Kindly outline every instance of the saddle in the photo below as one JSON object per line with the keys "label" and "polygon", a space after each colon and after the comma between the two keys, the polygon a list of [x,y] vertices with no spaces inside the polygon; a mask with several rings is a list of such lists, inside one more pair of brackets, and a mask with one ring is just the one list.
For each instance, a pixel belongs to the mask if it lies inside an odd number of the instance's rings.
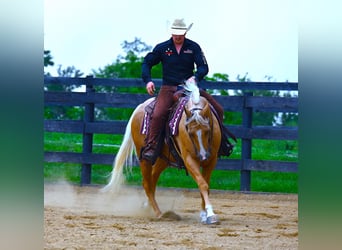
{"label": "saddle", "polygon": [[[165,128],[164,143],[168,145],[169,152],[175,160],[175,162],[169,160],[169,157],[162,155],[159,157],[166,159],[171,166],[186,170],[184,163],[179,153],[179,150],[174,140],[174,136],[178,134],[179,123],[181,119],[182,115],[184,111],[184,107],[189,100],[189,96],[185,95],[184,90],[179,90],[174,94],[173,98],[175,102],[171,109],[168,121]],[[222,137],[220,149],[219,156],[223,155],[228,156],[233,152],[234,145],[229,140],[231,137],[235,142],[237,141],[235,135],[223,126],[222,122],[219,122],[221,131]],[[153,111],[156,101],[156,100],[155,99],[145,107],[145,112],[143,120],[141,127],[141,134],[147,134],[149,127],[150,117]],[[209,103],[211,110],[214,114],[218,121],[220,120],[216,111],[210,103]],[[161,148],[163,144],[159,144]]]}
{"label": "saddle", "polygon": [[[174,98],[175,102],[171,109],[171,113],[170,113],[168,121],[166,124],[164,136],[164,143],[168,145],[169,152],[174,158],[176,162],[170,161],[169,157],[162,155],[159,157],[166,159],[171,166],[180,168],[181,169],[186,169],[183,161],[180,156],[179,151],[174,141],[173,136],[178,134],[179,123],[181,119],[184,109],[184,107],[188,101],[189,97],[182,94],[183,93],[182,89],[174,94]],[[154,108],[156,101],[155,99],[145,107],[145,111],[143,121],[141,127],[141,131],[140,129],[141,134],[147,134],[150,126],[150,118]],[[159,143],[158,146],[162,147],[164,145]]]}

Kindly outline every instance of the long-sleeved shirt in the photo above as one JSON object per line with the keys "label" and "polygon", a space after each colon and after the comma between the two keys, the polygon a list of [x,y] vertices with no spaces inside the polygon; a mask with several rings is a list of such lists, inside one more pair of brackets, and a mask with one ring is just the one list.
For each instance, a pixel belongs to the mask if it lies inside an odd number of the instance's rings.
{"label": "long-sleeved shirt", "polygon": [[[160,62],[162,63],[163,77],[162,85],[179,85],[192,76],[196,76],[195,77],[197,81],[201,81],[208,72],[209,71],[206,59],[199,45],[195,42],[189,39],[185,38],[184,42],[179,54],[177,52],[173,42],[172,38],[155,46],[152,52],[150,52],[146,55],[142,64],[142,78],[145,83],[147,83],[152,80],[151,77],[151,68]],[[196,64],[196,72],[194,72],[195,66]]]}

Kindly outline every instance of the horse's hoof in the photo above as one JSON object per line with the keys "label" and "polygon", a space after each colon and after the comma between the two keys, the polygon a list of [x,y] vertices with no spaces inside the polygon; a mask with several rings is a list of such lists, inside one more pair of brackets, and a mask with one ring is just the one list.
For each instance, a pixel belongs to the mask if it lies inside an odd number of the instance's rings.
{"label": "horse's hoof", "polygon": [[207,217],[206,222],[205,224],[209,225],[216,224],[220,224],[220,222],[217,215],[211,215],[213,216]]}
{"label": "horse's hoof", "polygon": [[203,209],[200,213],[200,221],[202,224],[206,224],[207,216],[206,210],[205,212]]}
{"label": "horse's hoof", "polygon": [[168,211],[164,213],[160,216],[161,219],[168,220],[178,221],[182,219],[181,218],[179,215],[172,211]]}

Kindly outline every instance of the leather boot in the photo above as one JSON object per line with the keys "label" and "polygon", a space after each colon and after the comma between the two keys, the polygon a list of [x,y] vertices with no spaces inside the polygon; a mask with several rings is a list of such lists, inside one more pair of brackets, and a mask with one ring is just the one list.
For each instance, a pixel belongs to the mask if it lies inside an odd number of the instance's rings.
{"label": "leather boot", "polygon": [[141,155],[140,159],[143,159],[150,162],[153,165],[155,162],[158,156],[157,147],[158,149],[158,143],[154,141],[155,142],[150,143],[143,147],[142,147],[140,156]]}
{"label": "leather boot", "polygon": [[234,146],[235,145],[231,143],[228,138],[230,137],[231,138],[236,142],[237,142],[236,138],[229,130],[224,127],[222,123],[220,123],[221,131],[221,142],[220,147],[218,152],[218,156],[229,156],[232,154]]}
{"label": "leather boot", "polygon": [[153,165],[160,154],[162,149],[163,144],[164,132],[159,133],[161,134],[155,135],[150,134],[146,137],[145,142],[145,147],[144,145],[141,149],[140,160],[143,159],[150,162]]}
{"label": "leather boot", "polygon": [[206,98],[212,106],[215,111],[216,114],[215,114],[218,119],[221,131],[221,142],[220,147],[218,152],[218,156],[228,156],[232,154],[234,146],[229,140],[229,138],[233,139],[236,143],[237,141],[235,135],[230,132],[223,124],[223,117],[224,111],[222,107],[210,94],[203,90],[200,90],[200,94]]}

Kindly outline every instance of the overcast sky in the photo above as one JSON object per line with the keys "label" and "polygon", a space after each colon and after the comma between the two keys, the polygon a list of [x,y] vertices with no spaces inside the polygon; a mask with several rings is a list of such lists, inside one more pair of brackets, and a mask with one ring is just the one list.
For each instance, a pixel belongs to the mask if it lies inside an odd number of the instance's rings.
{"label": "overcast sky", "polygon": [[159,0],[126,0],[122,1],[106,0],[44,0],[44,49],[50,50],[56,66],[47,68],[49,72],[56,76],[55,70],[60,63],[63,67],[74,66],[86,75],[115,61],[118,55],[123,53],[121,45],[124,40],[133,41],[136,36],[149,45],[153,46],[170,38],[169,27],[175,18],[183,18],[187,24],[194,23],[192,29],[187,33],[187,37],[199,43],[206,56],[209,66],[209,76],[215,73],[227,73],[231,81],[235,81],[238,74],[243,76],[247,72],[252,81],[264,81],[266,76],[272,76],[274,81],[283,81],[298,82],[298,17],[297,0],[212,0],[208,1],[186,0],[163,1]]}

